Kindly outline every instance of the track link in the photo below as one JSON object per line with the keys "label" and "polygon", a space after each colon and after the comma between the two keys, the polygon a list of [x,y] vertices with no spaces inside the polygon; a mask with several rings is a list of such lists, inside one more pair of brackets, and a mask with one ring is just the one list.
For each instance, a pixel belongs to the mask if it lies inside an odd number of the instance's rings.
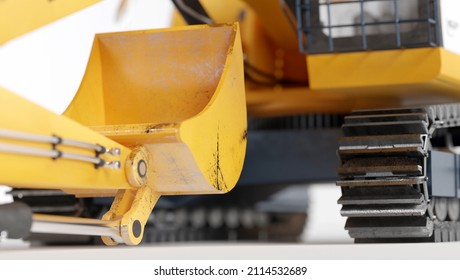
{"label": "track link", "polygon": [[145,236],[145,242],[150,243],[201,241],[218,241],[226,240],[231,241],[242,240],[246,240],[270,242],[298,242],[304,227],[307,217],[306,213],[278,213],[257,211],[251,208],[239,209],[235,207],[230,208],[226,207],[212,207],[214,208],[176,209],[172,210],[160,209],[156,209],[147,224]]}
{"label": "track link", "polygon": [[345,117],[343,128],[344,137],[339,139],[338,154],[342,163],[338,169],[339,180],[336,184],[342,188],[342,196],[337,203],[342,204],[341,215],[347,217],[345,228],[357,242],[438,241],[451,241],[460,240],[460,223],[456,221],[439,221],[433,211],[433,201],[429,194],[427,170],[427,164],[432,147],[430,139],[437,130],[460,126],[460,104],[447,104],[415,108],[355,111],[349,116]]}

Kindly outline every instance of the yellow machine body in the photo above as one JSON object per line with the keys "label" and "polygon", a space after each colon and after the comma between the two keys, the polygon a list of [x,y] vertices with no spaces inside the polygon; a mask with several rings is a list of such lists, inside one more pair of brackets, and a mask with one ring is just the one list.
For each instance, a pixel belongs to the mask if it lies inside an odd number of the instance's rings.
{"label": "yellow machine body", "polygon": [[[77,94],[63,116],[56,115],[28,101],[0,88],[0,183],[20,188],[60,189],[80,197],[115,196],[111,209],[102,220],[93,223],[113,227],[116,234],[102,238],[106,244],[113,245],[121,242],[136,245],[142,240],[143,227],[160,195],[193,194],[216,194],[228,192],[234,187],[241,173],[246,147],[246,108],[242,52],[238,24],[212,25],[104,34],[96,35],[85,75]],[[79,160],[57,157],[36,156],[28,154],[33,148],[46,152],[55,151],[87,157],[95,157],[94,151],[66,144],[69,140],[83,142],[118,150],[116,154],[102,153],[96,155],[96,159],[118,163],[118,168],[107,168]],[[53,144],[14,138],[24,133],[38,137],[57,136],[62,143]],[[35,220],[50,222],[62,222],[62,218],[36,215]],[[70,223],[88,223],[81,220],[69,220]]]}
{"label": "yellow machine body", "polygon": [[[450,52],[440,47],[432,48],[422,48],[398,50],[376,51],[334,54],[312,55],[308,57],[308,66],[311,71],[309,76],[310,86],[313,90],[329,90],[334,89],[343,90],[352,89],[358,94],[372,94],[376,93],[395,94],[422,92],[458,93],[458,86],[460,82],[460,75],[454,66],[460,64],[460,56]],[[415,90],[407,90],[407,87],[413,87]],[[363,92],[364,87],[367,93]]]}
{"label": "yellow machine body", "polygon": [[359,108],[396,107],[403,105],[407,106],[458,101],[460,97],[460,74],[456,69],[456,65],[460,65],[460,56],[440,47],[425,48],[329,54],[316,54],[307,56],[309,87],[260,88],[248,95],[248,110],[255,115],[265,116],[313,112],[346,113]]}
{"label": "yellow machine body", "polygon": [[[236,0],[223,2],[208,0],[201,0],[202,5],[215,22],[238,20],[241,26],[242,41],[246,65],[245,72],[260,81],[256,83],[250,79],[246,80],[247,107],[250,115],[261,117],[280,116],[311,113],[347,113],[354,109],[427,104],[457,101],[460,99],[460,80],[455,68],[460,62],[459,56],[440,47],[325,54],[311,54],[303,55],[299,53],[295,16],[278,0]],[[273,76],[277,81],[268,82],[260,72]],[[172,24],[179,25],[186,23],[177,15]],[[259,71],[251,71],[252,67]]]}

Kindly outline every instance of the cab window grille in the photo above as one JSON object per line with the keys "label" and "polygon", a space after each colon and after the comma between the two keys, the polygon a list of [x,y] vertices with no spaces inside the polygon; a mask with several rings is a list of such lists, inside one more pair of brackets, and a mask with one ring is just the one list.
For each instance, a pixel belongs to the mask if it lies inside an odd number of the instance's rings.
{"label": "cab window grille", "polygon": [[298,23],[298,31],[300,48],[303,53],[323,53],[394,49],[435,46],[442,46],[441,30],[439,19],[439,0],[296,0],[296,15]]}

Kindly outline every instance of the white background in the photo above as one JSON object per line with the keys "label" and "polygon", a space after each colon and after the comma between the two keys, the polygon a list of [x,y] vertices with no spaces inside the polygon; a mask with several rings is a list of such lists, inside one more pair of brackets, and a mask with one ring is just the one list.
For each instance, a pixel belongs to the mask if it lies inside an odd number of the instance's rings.
{"label": "white background", "polygon": [[459,15],[460,7],[460,1],[456,0],[441,0],[441,22],[442,30],[443,44],[444,48],[452,52],[456,53],[460,55],[460,13]]}
{"label": "white background", "polygon": [[79,86],[84,73],[92,45],[94,34],[99,33],[130,30],[159,28],[168,26],[171,18],[172,5],[170,0],[157,1],[147,0],[129,0],[126,11],[122,14],[121,18],[117,19],[117,13],[121,0],[106,0],[36,30],[0,46],[0,86],[28,98],[45,107],[57,113],[62,113],[71,101]]}

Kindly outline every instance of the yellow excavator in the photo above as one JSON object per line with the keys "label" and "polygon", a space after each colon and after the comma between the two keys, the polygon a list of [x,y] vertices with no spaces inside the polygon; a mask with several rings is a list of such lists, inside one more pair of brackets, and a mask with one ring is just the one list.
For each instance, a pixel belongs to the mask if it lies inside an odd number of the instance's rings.
{"label": "yellow excavator", "polygon": [[[87,70],[80,89],[67,111],[56,119],[77,121],[81,129],[59,130],[32,125],[27,117],[22,127],[4,117],[6,141],[27,141],[29,154],[39,143],[51,147],[47,159],[35,155],[32,160],[49,162],[39,171],[25,170],[40,177],[28,179],[18,174],[18,166],[6,165],[4,183],[15,186],[45,188],[56,187],[79,196],[116,195],[111,208],[101,221],[93,222],[94,227],[115,229],[113,234],[101,234],[106,244],[121,242],[136,244],[158,195],[223,192],[235,186],[242,166],[246,137],[249,144],[243,172],[238,184],[266,186],[320,180],[336,180],[336,166],[342,195],[339,200],[350,236],[358,242],[415,241],[451,241],[460,239],[460,190],[458,174],[458,125],[460,120],[459,93],[460,75],[456,69],[460,62],[459,31],[455,13],[458,3],[448,0],[377,0],[244,0],[224,1],[172,0],[177,10],[172,29],[97,35]],[[84,165],[81,159],[75,160],[75,149],[84,146],[92,145],[92,162],[79,169],[73,165]],[[56,219],[35,215],[33,223],[56,223]],[[11,9],[7,16],[21,8],[7,0],[0,4]],[[3,152],[1,157],[18,157],[18,143],[4,143],[15,146],[15,153]],[[151,198],[143,210],[137,210],[141,198]],[[335,161],[335,139],[338,135],[339,165]],[[10,102],[9,109],[17,111],[23,105]],[[47,7],[65,0],[57,0],[41,4]],[[60,174],[62,180],[52,179],[50,174]],[[246,131],[246,107],[249,118]]]}

